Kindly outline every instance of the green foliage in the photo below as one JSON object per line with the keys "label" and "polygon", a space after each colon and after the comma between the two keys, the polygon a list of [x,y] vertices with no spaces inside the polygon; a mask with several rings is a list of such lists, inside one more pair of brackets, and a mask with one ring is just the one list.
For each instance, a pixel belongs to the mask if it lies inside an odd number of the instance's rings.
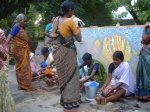
{"label": "green foliage", "polygon": [[[44,33],[43,35],[44,31],[44,28],[40,22],[42,18],[42,14],[38,12],[35,10],[35,6],[34,5],[30,5],[29,10],[27,16],[27,23],[26,30],[31,41],[32,40],[36,40],[40,37],[43,37]],[[35,22],[38,21],[38,23]]]}
{"label": "green foliage", "polygon": [[[107,2],[113,0],[107,0],[107,1],[103,0],[72,0],[75,4],[76,6],[75,15],[80,18],[85,22],[86,26],[96,25],[99,26],[110,25],[112,22],[112,17],[111,10],[108,10],[106,6]],[[45,21],[48,22],[50,21],[53,15],[57,15],[57,14],[60,9],[60,5],[63,0],[51,0],[44,2],[44,0],[43,1],[39,3],[40,2],[34,2],[34,4],[36,8],[36,10],[37,10],[41,13],[45,12],[44,18],[45,16]]]}
{"label": "green foliage", "polygon": [[[6,0],[0,0],[1,7],[2,7],[0,11],[0,27],[6,29],[11,28],[12,23],[17,15],[20,13],[25,13],[25,7],[26,9],[28,20],[26,29],[30,38],[36,41],[37,37],[43,37],[43,33],[45,28],[45,25],[51,21],[51,19],[54,15],[57,16],[57,14],[60,9],[60,4],[65,0]],[[86,26],[96,25],[97,26],[107,26],[112,25],[114,21],[112,15],[112,11],[116,11],[120,6],[125,6],[128,11],[130,12],[133,17],[135,21],[139,21],[139,23],[145,23],[147,17],[150,13],[150,9],[149,8],[150,4],[150,0],[137,0],[136,4],[132,6],[131,4],[131,0],[71,0],[75,3],[76,7],[75,11],[75,15],[81,19],[85,22]],[[38,18],[40,14],[42,18],[42,20],[37,24],[35,24],[35,22]],[[125,12],[120,15],[120,18],[126,16],[126,12]]]}
{"label": "green foliage", "polygon": [[134,3],[134,5],[131,5],[131,0],[112,0],[112,1],[107,3],[107,7],[112,9],[114,10],[118,9],[116,8],[120,6],[125,6],[126,8],[133,17],[134,20],[139,24],[144,24],[146,21],[147,16],[150,14],[150,7],[149,9],[150,4],[150,0],[137,0],[137,3]]}
{"label": "green foliage", "polygon": [[0,22],[0,28],[5,29],[9,28],[8,27],[8,21],[5,19],[1,19]]}

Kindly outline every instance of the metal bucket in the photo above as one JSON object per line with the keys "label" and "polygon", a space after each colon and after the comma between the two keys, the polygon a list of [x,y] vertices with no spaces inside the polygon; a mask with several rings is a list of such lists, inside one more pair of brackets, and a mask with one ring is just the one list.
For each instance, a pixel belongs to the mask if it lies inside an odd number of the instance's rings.
{"label": "metal bucket", "polygon": [[[94,86],[90,86],[91,83],[93,83],[93,81],[92,82],[86,82],[86,83],[84,83],[84,86],[85,86],[86,98],[87,100],[91,100],[91,101],[94,100],[98,90],[98,87],[99,87],[99,83],[96,82],[98,84]],[[95,81],[94,81],[95,82]]]}

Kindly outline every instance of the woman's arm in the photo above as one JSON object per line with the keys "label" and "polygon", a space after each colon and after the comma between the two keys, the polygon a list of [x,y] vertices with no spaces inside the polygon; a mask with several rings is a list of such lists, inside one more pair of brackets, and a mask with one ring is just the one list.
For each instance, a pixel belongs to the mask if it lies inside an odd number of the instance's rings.
{"label": "woman's arm", "polygon": [[7,55],[5,54],[1,51],[0,52],[0,58],[4,61],[8,60],[7,59]]}
{"label": "woman's arm", "polygon": [[141,43],[144,44],[148,44],[150,40],[150,34],[148,35],[146,35],[146,31],[149,26],[149,23],[147,22],[144,27],[143,30],[142,36],[142,40]]}
{"label": "woman's arm", "polygon": [[7,37],[7,42],[9,43],[11,38],[13,37],[10,33]]}
{"label": "woman's arm", "polygon": [[83,64],[79,66],[79,69],[83,68],[85,66]]}
{"label": "woman's arm", "polygon": [[78,42],[81,42],[82,40],[81,35],[81,31],[78,27],[79,32],[76,36],[75,34],[75,37]]}
{"label": "woman's arm", "polygon": [[92,70],[92,71],[91,75],[85,78],[86,79],[82,79],[81,78],[80,83],[83,83],[89,80],[94,77],[94,76],[96,72],[96,70]]}
{"label": "woman's arm", "polygon": [[48,38],[53,38],[53,36],[48,33],[50,31],[46,30],[44,32],[45,36],[50,37]]}
{"label": "woman's arm", "polygon": [[73,33],[75,37],[78,42],[81,42],[82,41],[81,37],[82,39],[81,35],[81,31],[80,28],[77,28],[74,21],[71,19],[70,22],[70,26],[71,30]]}
{"label": "woman's arm", "polygon": [[14,25],[11,30],[8,36],[7,35],[7,40],[8,44],[10,40],[13,36],[17,35],[20,30],[20,27],[16,25]]}
{"label": "woman's arm", "polygon": [[118,82],[117,84],[112,87],[112,90],[117,90],[119,87],[120,89],[120,87],[122,84],[122,82]]}
{"label": "woman's arm", "polygon": [[102,89],[105,89],[110,83],[112,79],[112,75],[113,74],[109,73],[105,82],[102,87]]}

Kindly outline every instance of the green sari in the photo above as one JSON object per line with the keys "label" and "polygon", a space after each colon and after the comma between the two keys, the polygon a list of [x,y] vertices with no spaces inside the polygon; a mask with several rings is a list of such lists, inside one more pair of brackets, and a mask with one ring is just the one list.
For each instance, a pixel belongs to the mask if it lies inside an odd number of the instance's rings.
{"label": "green sari", "polygon": [[94,74],[93,80],[97,81],[99,84],[103,84],[105,81],[107,77],[107,74],[106,74],[104,66],[98,61],[93,59],[93,61],[91,65],[89,66],[88,67],[88,75],[91,75],[93,68],[94,64],[98,64],[98,70],[95,75]]}

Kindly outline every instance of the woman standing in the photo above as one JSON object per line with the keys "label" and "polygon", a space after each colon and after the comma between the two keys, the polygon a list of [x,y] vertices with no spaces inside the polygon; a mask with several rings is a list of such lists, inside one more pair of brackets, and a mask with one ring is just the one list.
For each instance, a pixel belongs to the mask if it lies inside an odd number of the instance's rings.
{"label": "woman standing", "polygon": [[18,89],[30,90],[34,90],[31,85],[32,78],[31,71],[29,55],[29,51],[28,38],[27,34],[23,28],[25,26],[27,18],[24,14],[20,14],[16,17],[15,22],[15,23],[10,32],[7,38],[8,43],[11,39],[12,46],[11,47],[11,51],[14,57],[15,62],[16,78],[17,76],[18,85]]}
{"label": "woman standing", "polygon": [[79,80],[77,62],[76,64],[77,55],[76,48],[74,42],[73,35],[77,41],[80,42],[81,42],[81,36],[80,31],[76,26],[74,22],[71,17],[74,13],[75,6],[73,2],[69,1],[64,1],[61,5],[61,9],[58,14],[60,15],[54,20],[52,29],[54,37],[53,48],[54,65],[56,67],[59,79],[60,88],[61,92],[61,103],[64,108],[64,111],[72,111],[76,112],[78,110],[80,97],[80,93]]}
{"label": "woman standing", "polygon": [[[138,99],[142,99],[150,101],[150,14],[147,18],[147,21],[144,27],[143,33],[142,35],[142,39],[141,43],[143,44],[143,47],[140,54],[138,63],[136,71],[136,79],[137,83],[136,92],[136,96]],[[150,102],[149,102],[146,104],[150,105]]]}
{"label": "woman standing", "polygon": [[6,73],[7,69],[6,71],[6,66],[4,66],[3,61],[6,61],[7,59],[8,50],[8,46],[5,35],[3,30],[0,29],[0,86],[1,84],[0,89],[0,112],[16,112],[16,110],[13,98],[12,98],[10,90],[8,89],[8,85]]}

